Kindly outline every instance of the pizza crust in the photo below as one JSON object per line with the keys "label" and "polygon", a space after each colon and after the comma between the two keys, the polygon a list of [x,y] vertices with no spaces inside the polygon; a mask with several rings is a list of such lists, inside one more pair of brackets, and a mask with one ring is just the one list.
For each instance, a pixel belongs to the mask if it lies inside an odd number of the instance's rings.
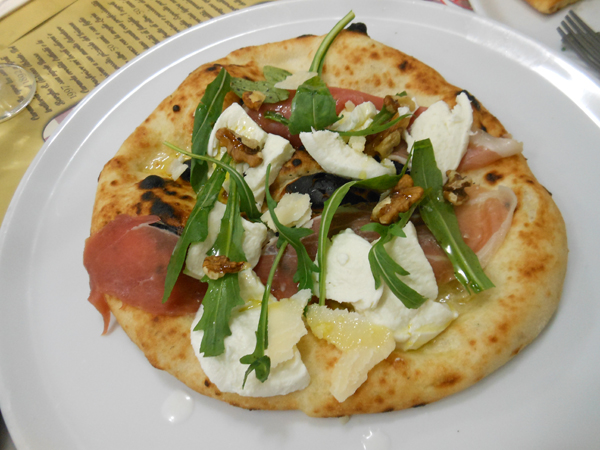
{"label": "pizza crust", "polygon": [[[312,378],[307,389],[282,396],[255,398],[220,392],[203,372],[191,346],[189,334],[194,315],[176,317],[156,316],[109,297],[108,303],[117,321],[154,367],[167,371],[199,393],[248,409],[300,409],[310,416],[327,417],[398,410],[430,403],[471,386],[515,356],[536,337],[548,322],[558,305],[567,264],[567,243],[564,222],[548,191],[536,181],[523,156],[516,155],[468,174],[483,186],[509,186],[519,198],[511,229],[504,243],[485,271],[497,287],[484,292],[463,305],[459,318],[435,339],[416,351],[396,351],[370,371],[367,381],[346,401],[338,403],[328,391],[333,366],[341,353],[334,347],[308,333],[297,345]],[[303,70],[309,65],[322,37],[304,36],[286,41],[241,49],[214,63],[203,65],[191,74],[173,94],[162,102],[125,142],[114,159],[106,165],[100,177],[92,224],[93,234],[120,213],[145,214],[139,205],[142,192],[138,182],[147,176],[141,163],[163,149],[161,143],[165,140],[189,149],[194,110],[208,85],[222,66],[234,76],[262,79],[262,66],[269,64],[291,71]],[[337,37],[327,56],[322,78],[330,85],[354,89],[381,96],[406,90],[420,105],[427,106],[441,99],[452,107],[461,89],[448,83],[434,70],[410,56],[375,41],[360,33],[344,31]],[[154,189],[161,201],[171,206],[173,213],[166,217],[172,226],[183,226],[194,204],[188,184],[174,181],[169,187],[178,194],[160,196],[161,189]],[[494,136],[506,135],[503,125],[473,97],[474,121]]]}

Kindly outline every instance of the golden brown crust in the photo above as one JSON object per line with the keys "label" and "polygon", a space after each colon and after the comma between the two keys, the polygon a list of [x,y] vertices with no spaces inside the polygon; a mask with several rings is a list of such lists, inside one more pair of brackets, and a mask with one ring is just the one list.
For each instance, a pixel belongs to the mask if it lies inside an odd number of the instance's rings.
{"label": "golden brown crust", "polygon": [[[251,398],[220,392],[202,371],[190,345],[189,334],[193,316],[174,317],[156,316],[123,304],[117,299],[109,299],[109,305],[118,322],[155,367],[169,372],[200,393],[247,409],[300,409],[310,416],[326,417],[397,410],[430,403],[472,385],[511,359],[533,340],[547,323],[557,307],[566,270],[567,246],[564,222],[548,191],[536,181],[522,155],[503,159],[487,167],[469,173],[475,182],[490,187],[502,185],[512,188],[519,200],[511,229],[504,244],[485,270],[497,287],[476,296],[462,308],[460,316],[445,332],[417,351],[395,351],[369,373],[369,379],[346,402],[338,403],[329,392],[329,378],[340,351],[309,333],[301,340],[298,346],[311,377],[311,384],[304,390],[283,396],[264,398]],[[141,168],[150,155],[162,150],[159,144],[166,139],[184,148],[189,147],[193,110],[220,64],[235,76],[261,79],[261,66],[268,64],[295,71],[307,68],[320,41],[319,37],[305,36],[287,41],[239,50],[213,64],[204,65],[191,74],[174,94],[163,102],[124,144],[115,158],[107,164],[100,178],[91,232],[98,230],[120,212],[146,214],[145,204],[138,213],[139,198],[149,191],[140,188],[140,181],[148,175]],[[325,61],[324,78],[330,85],[356,89],[380,96],[405,90],[425,107],[442,98],[452,106],[460,89],[447,83],[438,73],[411,57],[378,43],[359,33],[344,32],[334,42]],[[149,190],[173,209],[172,224],[183,224],[194,202],[184,196],[191,191],[184,181]],[[496,137],[507,133],[502,124],[471,96],[476,122]],[[281,172],[280,186],[295,175],[292,163]],[[309,161],[302,161],[302,170],[316,170]],[[174,105],[180,106],[177,114],[173,110]],[[165,194],[165,188],[177,194]]]}

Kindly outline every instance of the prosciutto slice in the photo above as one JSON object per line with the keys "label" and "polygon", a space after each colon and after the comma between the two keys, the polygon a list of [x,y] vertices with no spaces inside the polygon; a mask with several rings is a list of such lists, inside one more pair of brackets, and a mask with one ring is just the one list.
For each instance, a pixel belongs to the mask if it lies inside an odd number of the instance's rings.
{"label": "prosciutto slice", "polygon": [[[266,118],[265,114],[269,111],[282,115],[289,119],[291,112],[291,107],[292,101],[295,95],[295,91],[290,91],[290,95],[288,99],[282,102],[273,104],[263,103],[261,107],[258,111],[247,108],[245,108],[248,114],[262,129],[268,133],[275,134],[285,138],[297,149],[302,145],[298,135],[291,135],[287,127],[284,125]],[[369,101],[373,102],[375,106],[379,111],[383,106],[383,98],[353,90],[333,87],[328,88],[336,101],[336,112],[338,116],[345,106],[346,102],[351,101],[356,105]]]}
{"label": "prosciutto slice", "polygon": [[[517,204],[517,198],[511,189],[501,186],[497,189],[491,190],[478,186],[466,188],[471,200],[455,208],[460,230],[465,243],[476,253],[484,268],[502,244],[511,226],[513,214]],[[425,224],[416,225],[418,240],[433,269],[438,284],[449,282],[454,278],[453,266]],[[294,250],[289,245],[275,273],[272,294],[278,299],[287,298],[297,292],[297,285],[293,281],[293,276],[297,268],[297,258]],[[330,229],[331,236],[346,228],[352,228],[355,232],[371,242],[379,237],[378,233],[360,231],[361,227],[370,221],[370,209],[348,208],[339,210],[335,216]],[[263,283],[266,283],[270,269],[277,252],[274,242],[267,246],[255,270]],[[320,217],[316,217],[312,228],[314,233],[303,240],[309,256],[314,260],[317,252],[317,241]]]}
{"label": "prosciutto slice", "polygon": [[167,268],[169,260],[178,239],[177,235],[150,225],[161,220],[156,216],[144,216],[134,217],[126,215],[120,215],[101,230],[86,240],[84,252],[84,265],[89,273],[91,291],[89,300],[103,316],[104,322],[103,335],[107,331],[110,319],[110,311],[104,295],[111,295],[132,306],[138,307],[150,313],[160,315],[180,315],[197,312],[206,291],[206,284],[185,275],[180,275],[171,295],[166,303],[162,303]]}
{"label": "prosciutto slice", "polygon": [[481,168],[486,166],[500,159],[523,152],[523,144],[511,138],[505,137],[501,138],[492,136],[482,130],[477,130],[470,138],[467,150],[457,170],[460,172]]}
{"label": "prosciutto slice", "polygon": [[[455,211],[463,239],[468,246],[476,253],[483,268],[485,267],[502,244],[511,226],[514,211],[517,204],[517,198],[511,189],[503,186],[493,190],[486,189],[479,186],[472,186],[466,189],[471,200],[462,205],[455,207]],[[443,251],[429,230],[425,225],[418,225],[417,234],[420,243],[433,269],[439,284],[445,283],[453,279],[453,267]]]}

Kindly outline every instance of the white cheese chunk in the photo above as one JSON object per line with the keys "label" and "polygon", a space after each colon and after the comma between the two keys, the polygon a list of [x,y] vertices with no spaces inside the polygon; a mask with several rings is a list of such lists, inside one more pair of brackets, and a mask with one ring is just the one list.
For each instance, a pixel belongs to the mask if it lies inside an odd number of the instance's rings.
{"label": "white cheese chunk", "polygon": [[388,356],[395,349],[395,342],[389,329],[372,323],[362,315],[342,309],[332,310],[325,306],[313,304],[308,307],[307,316],[307,322],[316,337],[336,346],[341,352],[341,356],[336,362],[331,375],[331,381],[330,392],[339,402],[343,402],[357,390],[367,379],[369,370]]}
{"label": "white cheese chunk", "polygon": [[438,288],[432,268],[418,242],[416,230],[411,221],[403,228],[407,238],[395,237],[385,245],[388,254],[399,264],[411,274],[399,277],[402,281],[428,299],[419,309],[409,309],[385,286],[382,296],[376,307],[361,312],[372,322],[389,328],[392,332],[396,341],[403,350],[416,349],[435,337],[444,330],[457,315],[448,305],[439,303],[434,301],[438,294]]}
{"label": "white cheese chunk", "polygon": [[208,216],[208,234],[206,239],[202,242],[192,243],[189,247],[186,259],[186,264],[185,273],[190,276],[200,279],[204,277],[205,273],[203,269],[203,263],[208,251],[211,249],[215,242],[220,229],[220,225],[227,205],[217,201]]}
{"label": "white cheese chunk", "polygon": [[245,180],[252,191],[255,197],[256,202],[260,209],[264,200],[265,192],[266,171],[269,163],[271,166],[269,185],[274,182],[283,164],[289,160],[294,152],[292,145],[285,139],[276,135],[268,134],[262,151],[263,161],[259,166],[245,170]]}
{"label": "white cheese chunk", "polygon": [[274,87],[281,89],[291,90],[295,90],[306,81],[318,75],[317,72],[304,71],[300,71],[288,76],[283,80],[275,84]]}
{"label": "white cheese chunk", "polygon": [[432,105],[415,120],[409,133],[405,133],[404,137],[410,150],[414,142],[428,138],[431,140],[438,168],[442,172],[444,183],[447,179],[446,170],[456,170],[466,152],[470,137],[470,132],[473,121],[473,117],[471,105],[467,95],[463,92],[456,97],[456,104],[452,111],[444,101],[437,102]]}
{"label": "white cheese chunk", "polygon": [[371,124],[373,119],[377,115],[377,110],[375,106],[372,102],[364,102],[355,107],[352,103],[350,108],[346,107],[341,113],[342,118],[330,126],[329,129],[337,131],[355,131],[367,128]]}
{"label": "white cheese chunk", "polygon": [[[310,195],[297,193],[285,193],[280,200],[274,210],[278,220],[282,225],[290,227],[300,227],[307,223],[311,218],[312,213]],[[269,210],[261,216],[261,220],[267,224],[270,229],[277,231]]]}
{"label": "white cheese chunk", "polygon": [[255,123],[239,104],[233,103],[220,115],[215,124],[210,135],[207,150],[209,156],[219,159],[226,152],[226,148],[221,146],[215,135],[220,128],[226,128],[232,131],[239,136],[254,140],[258,143],[259,148],[263,147],[267,138],[267,133]]}
{"label": "white cheese chunk", "polygon": [[352,303],[356,310],[362,310],[375,307],[383,292],[383,284],[376,289],[368,258],[371,244],[363,238],[354,233],[353,229],[347,229],[333,237],[331,246],[327,252],[326,263],[326,285],[325,290],[327,298],[344,303]]}
{"label": "white cheese chunk", "polygon": [[[269,304],[269,317],[268,334],[269,346],[267,353],[271,350],[276,363],[272,364],[268,379],[262,384],[253,373],[249,375],[244,388],[242,388],[245,373],[249,366],[239,362],[240,358],[253,352],[256,344],[256,332],[260,314],[260,303],[234,308],[230,322],[231,335],[224,339],[225,350],[223,354],[213,357],[206,357],[199,352],[203,334],[202,330],[194,331],[195,326],[201,317],[203,310],[201,306],[192,324],[191,335],[191,344],[205,374],[223,392],[232,392],[243,396],[264,397],[283,395],[305,388],[310,383],[310,377],[296,346],[297,342],[306,332],[302,317],[303,309],[311,295],[301,291],[284,303],[274,302]],[[292,327],[288,336],[281,336],[285,327]],[[270,350],[271,342],[280,341]]]}
{"label": "white cheese chunk", "polygon": [[307,332],[303,319],[303,313],[305,308],[312,296],[312,292],[307,288],[298,292],[288,299],[284,299],[269,304],[268,321],[268,340],[269,344],[266,353],[271,358],[271,367],[275,367],[279,364],[293,358],[294,354],[295,346],[298,342]]}
{"label": "white cheese chunk", "polygon": [[[221,223],[227,205],[217,201],[209,214],[208,223],[208,235],[204,242],[197,242],[190,245],[186,259],[186,265],[185,274],[201,280],[205,274],[203,267],[203,263],[208,251],[211,249],[215,242],[220,229]],[[244,229],[243,242],[242,247],[247,260],[251,267],[255,266],[260,258],[263,245],[267,238],[267,227],[261,223],[254,223],[242,218],[242,225]]]}
{"label": "white cheese chunk", "polygon": [[365,154],[355,150],[344,142],[344,141],[337,133],[325,130],[308,133],[304,132],[299,135],[304,146],[307,151],[321,166],[326,171],[333,174],[354,179],[364,179],[371,178],[382,175],[395,175],[395,168],[393,163],[386,158],[380,163],[373,158]]}
{"label": "white cheese chunk", "polygon": [[256,266],[260,258],[263,246],[267,238],[267,228],[264,224],[257,222],[251,222],[243,218],[242,219],[242,225],[244,229],[243,242],[242,247],[248,263],[252,268]]}
{"label": "white cheese chunk", "polygon": [[189,167],[184,163],[185,158],[184,155],[180,155],[178,158],[173,160],[169,167],[168,171],[172,179],[176,181]]}

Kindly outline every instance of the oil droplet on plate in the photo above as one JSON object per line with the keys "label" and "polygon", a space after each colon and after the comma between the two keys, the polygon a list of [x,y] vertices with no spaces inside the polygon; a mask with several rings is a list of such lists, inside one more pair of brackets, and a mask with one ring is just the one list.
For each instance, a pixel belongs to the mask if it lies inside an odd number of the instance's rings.
{"label": "oil droplet on plate", "polygon": [[181,422],[190,417],[193,411],[194,403],[191,397],[186,393],[180,390],[177,390],[168,396],[162,406],[161,410],[163,418],[173,424]]}
{"label": "oil droplet on plate", "polygon": [[391,450],[391,440],[388,435],[383,432],[379,430],[369,430],[368,433],[363,435],[361,439],[362,444],[364,450]]}

